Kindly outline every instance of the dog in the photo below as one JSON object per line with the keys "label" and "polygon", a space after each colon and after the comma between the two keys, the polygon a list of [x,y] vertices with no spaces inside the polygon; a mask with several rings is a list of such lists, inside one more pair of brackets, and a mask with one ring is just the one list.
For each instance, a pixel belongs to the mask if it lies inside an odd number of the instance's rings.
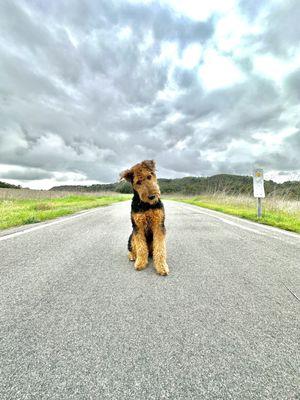
{"label": "dog", "polygon": [[128,256],[130,261],[135,261],[135,269],[138,271],[145,269],[148,262],[148,256],[153,256],[154,263],[157,273],[164,276],[169,274],[169,268],[166,261],[166,245],[165,238],[166,234],[165,223],[165,213],[163,204],[160,198],[161,194],[157,181],[155,160],[145,160],[120,173],[120,179],[125,180],[131,183],[134,193],[131,206],[131,220],[133,229],[128,241]]}

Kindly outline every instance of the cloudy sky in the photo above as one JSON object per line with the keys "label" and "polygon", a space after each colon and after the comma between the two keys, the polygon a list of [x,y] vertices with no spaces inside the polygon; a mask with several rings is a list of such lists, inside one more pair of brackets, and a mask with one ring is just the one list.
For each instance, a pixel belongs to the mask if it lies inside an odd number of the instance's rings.
{"label": "cloudy sky", "polygon": [[163,1],[109,0],[62,0],[58,1],[36,0],[0,0],[0,179],[34,188],[48,188],[57,184],[84,184],[116,181],[121,170],[143,159],[156,158],[160,177],[204,176],[222,173],[251,174],[254,165],[263,166],[267,177],[280,181],[300,178],[300,0],[167,0]]}

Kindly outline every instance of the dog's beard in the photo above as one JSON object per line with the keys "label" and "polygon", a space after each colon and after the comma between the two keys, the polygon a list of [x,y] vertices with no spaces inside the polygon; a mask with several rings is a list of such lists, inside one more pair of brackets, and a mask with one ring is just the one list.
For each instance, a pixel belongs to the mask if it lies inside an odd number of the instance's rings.
{"label": "dog's beard", "polygon": [[156,194],[155,196],[156,196],[155,198],[151,200],[152,199],[150,199],[146,196],[147,197],[141,196],[139,196],[141,200],[145,203],[147,203],[151,205],[153,205],[157,203],[160,199],[160,195]]}
{"label": "dog's beard", "polygon": [[156,197],[156,198],[152,200],[148,199],[148,201],[147,201],[150,205],[154,205],[155,204],[159,201],[159,197]]}

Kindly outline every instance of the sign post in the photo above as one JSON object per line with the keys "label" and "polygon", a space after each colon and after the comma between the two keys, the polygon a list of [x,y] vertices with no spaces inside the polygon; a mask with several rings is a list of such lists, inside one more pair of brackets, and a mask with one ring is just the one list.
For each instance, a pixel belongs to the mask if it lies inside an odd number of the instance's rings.
{"label": "sign post", "polygon": [[253,191],[254,195],[257,199],[257,214],[258,218],[261,218],[262,214],[262,200],[265,196],[264,186],[263,169],[259,168],[255,168],[253,174]]}
{"label": "sign post", "polygon": [[262,200],[261,198],[257,198],[257,214],[258,218],[261,218],[262,214]]}

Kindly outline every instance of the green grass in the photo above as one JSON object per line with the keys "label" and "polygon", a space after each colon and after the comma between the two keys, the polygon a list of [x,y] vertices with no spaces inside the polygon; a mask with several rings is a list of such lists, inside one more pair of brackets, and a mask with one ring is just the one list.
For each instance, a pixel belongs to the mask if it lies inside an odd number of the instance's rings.
{"label": "green grass", "polygon": [[29,224],[35,223],[75,213],[79,211],[101,206],[106,206],[116,202],[127,200],[130,196],[125,195],[101,196],[73,195],[69,195],[64,197],[58,198],[32,199],[18,199],[0,200],[0,229],[4,229]]}
{"label": "green grass", "polygon": [[[24,198],[0,198],[0,229],[4,229],[43,221],[74,213],[83,210],[101,206],[106,206],[116,202],[127,200],[132,197],[129,195],[102,194],[92,195],[77,194],[75,195],[61,194],[62,197],[43,197],[48,195],[46,191],[41,198],[28,198],[37,195],[29,191],[25,193]],[[223,194],[208,194],[195,197],[174,196],[166,198],[187,203],[232,215],[295,232],[300,233],[300,202],[272,197],[264,199],[263,204],[263,215],[261,219],[258,219],[256,213],[256,201],[253,197],[243,196],[230,196]]]}
{"label": "green grass", "polygon": [[179,201],[217,211],[243,218],[260,223],[299,233],[300,233],[300,201],[292,201],[279,198],[267,198],[263,200],[263,213],[262,218],[257,218],[256,198],[244,196],[229,196],[222,194],[214,194],[210,195],[198,196],[193,198],[183,197],[173,197],[172,200]]}

